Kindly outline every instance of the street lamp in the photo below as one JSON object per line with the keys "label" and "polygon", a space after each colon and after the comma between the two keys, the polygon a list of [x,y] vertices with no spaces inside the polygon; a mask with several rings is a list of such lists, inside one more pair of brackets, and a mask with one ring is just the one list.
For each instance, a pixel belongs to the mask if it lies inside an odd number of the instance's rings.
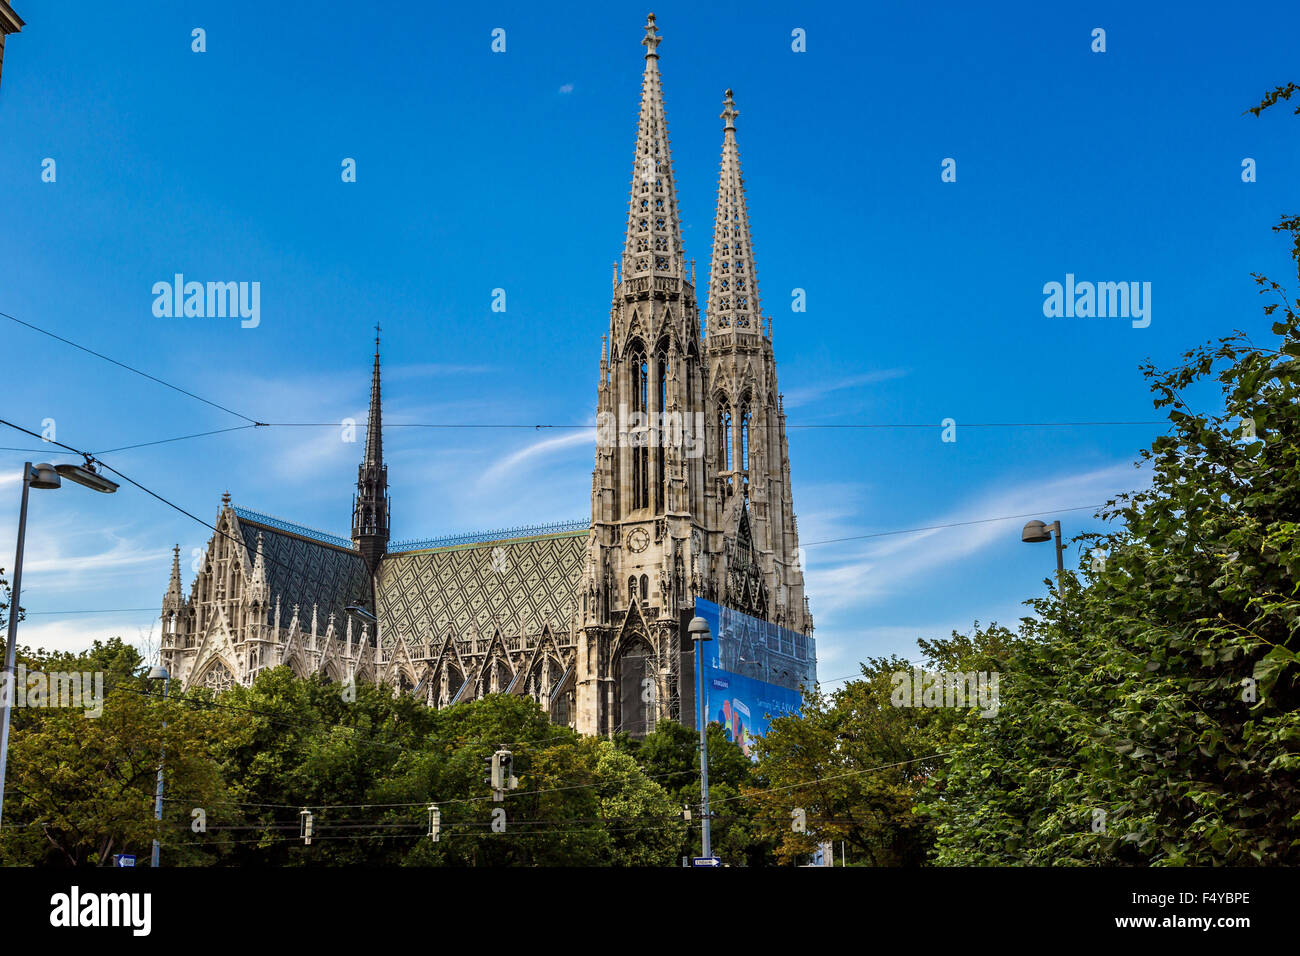
{"label": "street lamp", "polygon": [[[160,763],[157,775],[155,810],[155,818],[160,832],[163,796],[163,763],[165,759],[165,745],[160,752]],[[169,689],[170,675],[167,669],[160,664],[152,668],[147,676],[149,680],[164,680],[163,701],[167,699]],[[160,849],[160,843],[156,834],[152,847],[151,867],[155,868],[159,867]],[[162,726],[165,731],[166,723],[165,717]]]}
{"label": "street lamp", "polygon": [[9,611],[8,632],[3,673],[0,677],[0,696],[3,700],[0,736],[0,818],[2,818],[12,700],[15,696],[14,677],[16,649],[16,640],[29,490],[33,488],[44,490],[61,488],[61,475],[100,492],[113,493],[119,486],[95,473],[91,459],[87,458],[85,466],[61,465],[56,468],[48,463],[24,462],[23,471],[20,513],[17,534],[17,544]]}
{"label": "street lamp", "polygon": [[702,856],[706,859],[711,857],[711,845],[707,757],[706,714],[703,687],[703,644],[712,638],[707,622],[702,617],[696,616],[689,622],[688,632],[695,644],[696,659],[695,663],[696,677],[697,720],[700,737],[700,765],[702,804]]}
{"label": "street lamp", "polygon": [[1031,520],[1025,524],[1022,530],[1022,542],[1029,543],[1041,543],[1049,541],[1055,534],[1058,578],[1058,585],[1062,583],[1064,570],[1063,563],[1063,545],[1060,521],[1056,520],[1050,526],[1039,520]]}
{"label": "street lamp", "polygon": [[87,458],[85,466],[73,464],[62,464],[55,467],[55,471],[62,477],[102,493],[113,493],[119,488],[118,484],[104,477],[96,471],[92,460]]}
{"label": "street lamp", "polygon": [[367,622],[377,623],[378,619],[363,603],[345,606],[344,611],[355,616],[360,619]]}

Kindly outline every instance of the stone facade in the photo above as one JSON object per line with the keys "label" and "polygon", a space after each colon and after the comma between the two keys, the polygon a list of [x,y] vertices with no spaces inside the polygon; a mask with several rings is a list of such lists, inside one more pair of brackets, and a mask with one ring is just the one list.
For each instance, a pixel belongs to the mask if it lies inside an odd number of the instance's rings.
{"label": "stone facade", "polygon": [[701,597],[809,636],[813,627],[804,589],[791,487],[785,417],[777,384],[770,320],[762,315],[736,136],[734,98],[728,89],[705,329],[695,293],[694,264],[685,260],[658,60],[659,37],[652,14],[645,29],[645,67],[623,255],[615,271],[608,331],[601,350],[597,388],[597,438],[589,524],[540,527],[390,547],[387,474],[382,455],[380,363],[376,340],[366,451],[359,471],[351,542],[233,506],[226,495],[209,549],[188,598],[182,593],[178,557],[163,606],[165,662],[186,687],[249,683],[261,668],[285,663],[301,674],[376,680],[441,707],[493,693],[528,694],[558,721],[590,734],[644,733],[665,717],[692,723],[690,648],[683,629]]}

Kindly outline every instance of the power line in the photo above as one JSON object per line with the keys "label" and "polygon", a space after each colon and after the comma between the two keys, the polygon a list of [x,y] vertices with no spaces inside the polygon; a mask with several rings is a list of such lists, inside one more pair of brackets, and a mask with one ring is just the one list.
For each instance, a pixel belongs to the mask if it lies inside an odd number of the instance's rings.
{"label": "power line", "polygon": [[747,794],[715,799],[710,797],[710,805],[749,799],[759,799],[778,792],[811,786],[824,782],[903,766],[947,755],[954,751],[943,751],[903,761],[845,772],[828,776],[823,776],[780,787],[770,787]]}
{"label": "power line", "polygon": [[187,435],[154,441],[140,443],[94,452],[95,455],[117,452],[181,441],[197,438],[260,427],[260,425],[244,425]]}
{"label": "power line", "polygon": [[[135,487],[180,513],[243,548],[247,549],[247,543],[192,514],[180,506],[147,488],[115,468],[90,454],[63,443],[48,439],[30,430],[1,418],[0,425],[5,425],[28,435],[58,446],[83,457],[88,462],[96,462]],[[262,555],[266,561],[296,575],[300,570],[268,556]],[[312,579],[315,584],[323,583],[323,571]]]}
{"label": "power line", "polygon": [[21,609],[24,616],[39,615],[60,615],[120,613],[149,611],[157,613],[159,608],[129,608],[125,609],[98,609],[76,610],[32,611]]}
{"label": "power line", "polygon": [[970,525],[1023,518],[1039,517],[1045,514],[1066,513],[1083,510],[1091,510],[1104,507],[1102,504],[1064,508],[1042,509],[1033,513],[977,519],[931,526],[874,533],[808,542],[803,547],[888,536],[937,530]]}
{"label": "power line", "polygon": [[[457,429],[464,428],[507,429],[598,429],[600,425],[593,423],[487,423],[465,422],[417,423],[384,422],[383,429],[398,428]],[[956,422],[956,428],[1040,427],[1068,427],[1168,425],[1168,419],[1155,420],[1042,422]],[[855,428],[868,429],[944,429],[943,423],[790,423],[786,422],[786,429],[851,429]],[[259,427],[339,427],[340,422],[259,422]],[[705,429],[718,429],[717,423],[706,423]],[[358,427],[363,429],[369,426],[358,423]],[[660,426],[664,431],[668,426]]]}
{"label": "power line", "polygon": [[254,425],[262,424],[254,419],[191,392],[148,373],[84,346],[4,312],[0,312],[0,317],[8,318],[18,324],[71,346],[164,386],[227,413],[244,419]]}

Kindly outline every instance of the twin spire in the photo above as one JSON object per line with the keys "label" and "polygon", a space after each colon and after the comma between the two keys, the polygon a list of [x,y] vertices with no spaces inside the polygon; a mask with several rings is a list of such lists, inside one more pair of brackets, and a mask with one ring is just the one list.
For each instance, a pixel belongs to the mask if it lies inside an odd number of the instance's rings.
{"label": "twin spire", "polygon": [[724,137],[717,197],[709,288],[707,298],[707,314],[710,334],[733,330],[739,333],[761,334],[761,316],[744,185],[735,132],[735,118],[740,114],[736,109],[732,91],[728,89],[725,94],[724,109],[720,116],[724,121]]}
{"label": "twin spire", "polygon": [[[657,49],[661,41],[653,12],[648,18],[642,43],[646,48],[640,111],[623,262],[623,279],[656,276],[686,277],[680,217],[678,210]],[[726,91],[724,105],[724,139],[718,188],[707,311],[710,331],[734,330],[741,333],[762,334],[762,323],[743,180],[735,131],[736,108],[732,90]]]}
{"label": "twin spire", "polygon": [[658,61],[657,47],[662,40],[656,31],[654,14],[650,14],[645,28],[646,34],[642,42],[646,49],[640,111],[623,262],[623,278],[659,276],[686,277],[682,247],[682,239]]}

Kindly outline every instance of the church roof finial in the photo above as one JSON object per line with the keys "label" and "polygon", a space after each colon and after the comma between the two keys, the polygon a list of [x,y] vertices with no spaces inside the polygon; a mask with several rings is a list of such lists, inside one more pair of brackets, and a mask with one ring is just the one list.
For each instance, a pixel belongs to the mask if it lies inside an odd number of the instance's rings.
{"label": "church roof finial", "polygon": [[646,32],[646,36],[641,43],[647,47],[646,59],[650,60],[657,57],[657,46],[662,41],[662,37],[657,35],[656,30],[656,15],[652,12],[648,14],[646,26],[644,28]]}

